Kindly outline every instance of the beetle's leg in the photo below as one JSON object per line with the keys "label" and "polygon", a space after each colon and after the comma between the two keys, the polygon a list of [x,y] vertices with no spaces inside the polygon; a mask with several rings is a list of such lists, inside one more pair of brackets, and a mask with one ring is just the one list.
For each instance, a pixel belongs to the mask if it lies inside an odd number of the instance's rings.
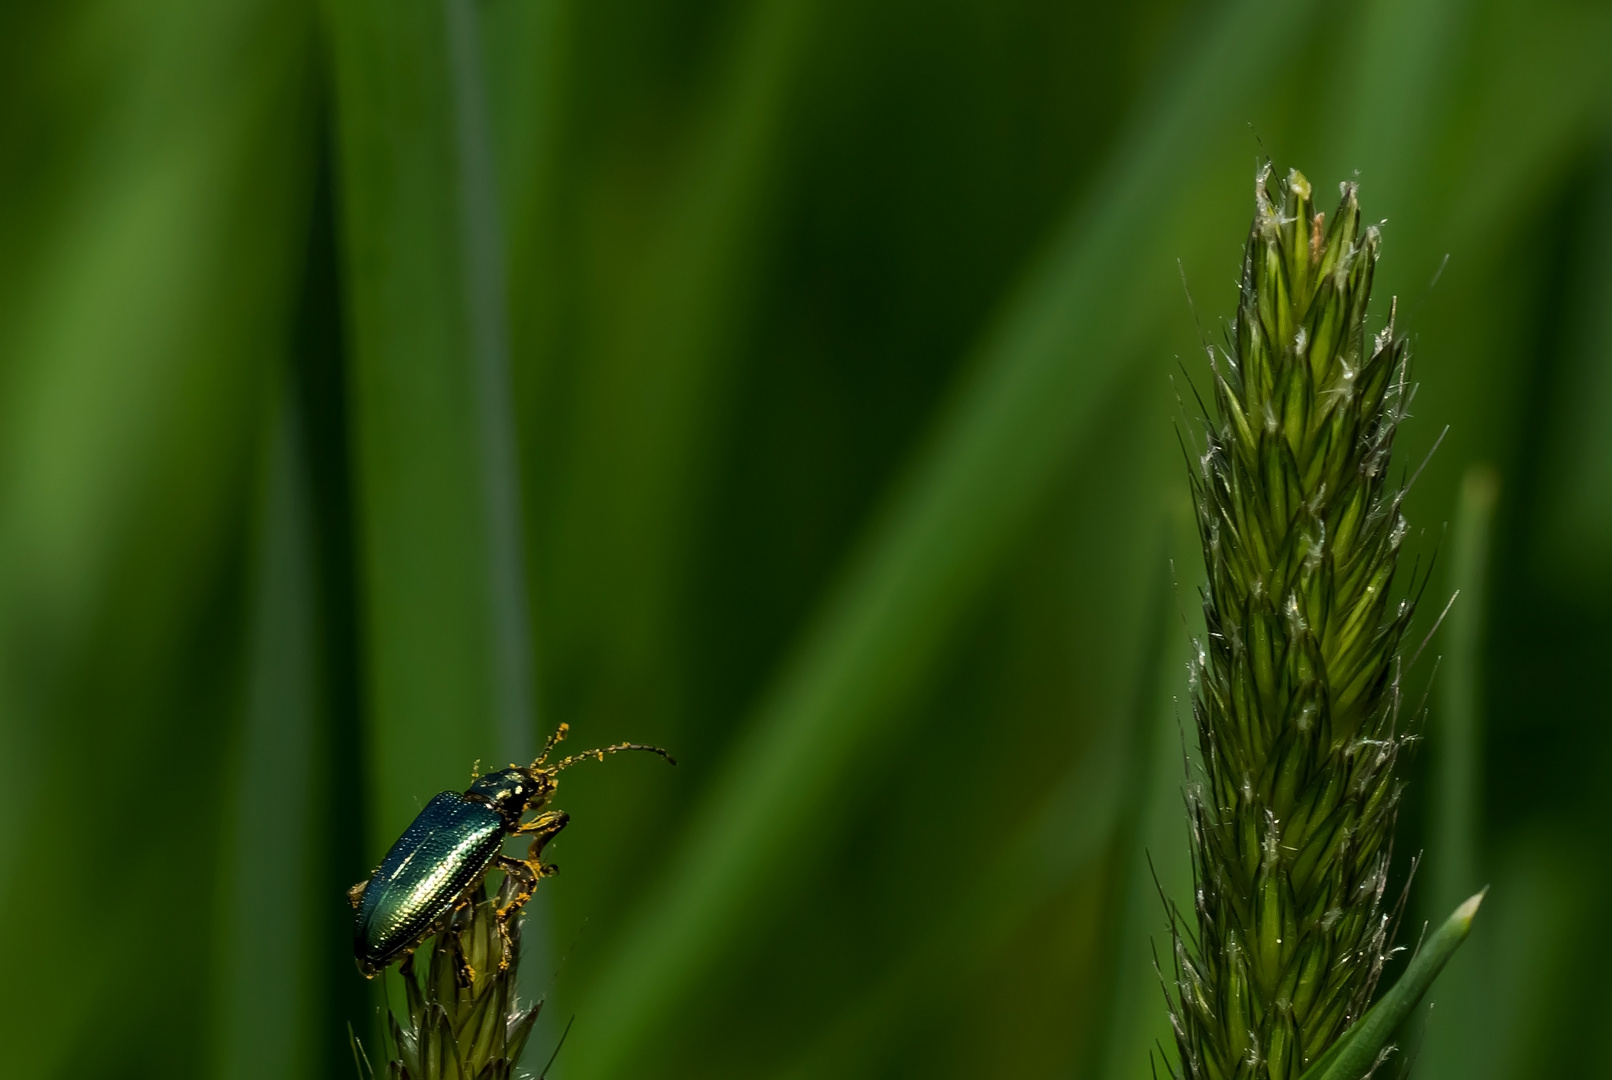
{"label": "beetle's leg", "polygon": [[501,947],[501,953],[497,971],[502,973],[508,970],[513,962],[515,947],[514,941],[508,929],[507,920],[500,918],[495,918],[495,923],[500,937]]}
{"label": "beetle's leg", "polygon": [[[455,983],[461,989],[471,987],[474,983],[476,976],[476,972],[462,948],[453,948],[451,952],[455,968]],[[501,960],[500,971],[504,968],[505,962]]]}
{"label": "beetle's leg", "polygon": [[[510,890],[511,896],[508,902],[499,905],[498,910],[500,917],[525,902],[522,892],[528,897],[532,886],[539,875],[528,861],[509,856],[500,855],[496,858],[498,866],[512,882]],[[503,898],[506,892],[502,889],[494,896],[495,901]]]}
{"label": "beetle's leg", "polygon": [[495,910],[495,923],[502,942],[502,954],[499,967],[500,971],[507,970],[514,952],[514,942],[508,927],[508,921],[533,895],[537,881],[544,875],[542,866],[528,861],[500,855],[497,863],[513,884],[509,902]]}
{"label": "beetle's leg", "polygon": [[448,953],[453,970],[455,985],[462,989],[472,985],[477,974],[464,952],[458,915],[475,904],[476,898],[473,892],[468,891],[459,897],[447,912],[422,932],[404,954],[411,965],[416,951],[428,940],[436,937],[437,943],[433,947],[431,964],[436,964],[436,955],[443,951]]}
{"label": "beetle's leg", "polygon": [[507,903],[497,908],[496,915],[500,925],[532,898],[538,880],[552,873],[551,868],[533,859],[524,860],[500,855],[499,860],[500,868],[518,883],[514,894]]}
{"label": "beetle's leg", "polygon": [[473,889],[467,890],[441,919],[438,934],[439,942],[445,942],[453,964],[456,985],[462,989],[472,986],[476,977],[476,970],[470,962],[464,947],[464,935],[467,925],[461,918],[462,912],[473,911],[481,893],[479,884]]}
{"label": "beetle's leg", "polygon": [[539,880],[556,872],[558,867],[541,861],[541,851],[569,823],[569,815],[563,811],[552,811],[540,815],[512,831],[512,835],[529,835],[533,837],[525,859],[517,859],[506,856],[499,856],[499,863],[502,869],[519,883],[517,890],[507,903],[498,909],[497,916],[501,922],[520,909],[531,897]]}
{"label": "beetle's leg", "polygon": [[525,860],[508,860],[518,863],[525,868],[526,873],[516,875],[523,878],[523,891],[502,910],[507,912],[517,908],[528,900],[537,880],[550,875],[556,871],[557,867],[541,862],[541,853],[545,846],[567,826],[570,817],[565,811],[550,811],[540,814],[529,822],[522,824],[512,831],[511,835],[529,835],[533,837]]}
{"label": "beetle's leg", "polygon": [[535,859],[542,846],[560,832],[568,824],[569,814],[563,811],[549,811],[540,814],[528,822],[520,824],[512,831],[511,835],[536,835],[539,839],[534,839],[532,855]]}
{"label": "beetle's leg", "polygon": [[551,811],[544,813],[512,830],[510,835],[529,835],[533,837],[529,846],[527,858],[521,859],[500,855],[497,861],[500,868],[517,883],[514,893],[505,904],[497,908],[495,915],[498,928],[504,944],[504,956],[499,970],[507,966],[509,957],[513,951],[513,943],[508,932],[507,921],[531,899],[539,880],[554,873],[558,868],[540,861],[541,850],[569,823],[569,815],[563,811]]}

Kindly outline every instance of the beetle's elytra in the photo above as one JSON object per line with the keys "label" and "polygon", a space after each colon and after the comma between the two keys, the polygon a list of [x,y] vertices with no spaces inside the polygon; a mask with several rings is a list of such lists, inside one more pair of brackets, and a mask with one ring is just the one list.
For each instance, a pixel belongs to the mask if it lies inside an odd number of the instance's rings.
{"label": "beetle's elytra", "polygon": [[[545,811],[528,821],[521,820],[530,811],[542,810],[557,789],[559,772],[580,761],[626,750],[650,751],[676,763],[663,748],[625,742],[573,755],[551,765],[546,763],[554,747],[567,735],[569,725],[561,724],[535,762],[525,767],[514,766],[477,778],[464,793],[446,791],[434,796],[390,849],[372,876],[349,889],[348,898],[356,910],[354,952],[359,969],[369,978],[410,953],[446,925],[453,912],[471,899],[488,870],[495,865],[519,881],[519,889],[496,915],[506,946],[501,968],[509,963],[507,921],[529,899],[538,881],[558,868],[540,861],[542,849],[570,820],[564,811]],[[526,859],[515,859],[499,853],[506,836],[532,836]]]}

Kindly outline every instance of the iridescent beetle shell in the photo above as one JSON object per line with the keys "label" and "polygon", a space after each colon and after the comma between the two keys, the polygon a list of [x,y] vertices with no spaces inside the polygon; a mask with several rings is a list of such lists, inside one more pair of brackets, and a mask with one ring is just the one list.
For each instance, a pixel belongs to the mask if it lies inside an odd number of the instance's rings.
{"label": "iridescent beetle shell", "polygon": [[451,910],[463,894],[481,880],[499,852],[506,834],[505,817],[485,800],[446,790],[433,798],[391,848],[363,891],[355,923],[354,952],[365,975],[376,973],[411,947]]}
{"label": "iridescent beetle shell", "polygon": [[[546,765],[550,753],[569,728],[563,723],[550,739],[541,756],[527,768],[513,766],[475,779],[464,793],[445,791],[432,798],[388,852],[372,876],[347,891],[355,910],[354,950],[359,969],[371,977],[399,958],[409,954],[442,926],[456,906],[470,898],[495,862],[523,883],[498,916],[500,929],[530,897],[537,882],[556,868],[540,862],[540,851],[570,820],[563,811],[549,811],[523,824],[522,815],[546,805],[556,790],[558,773],[578,762],[625,750],[649,751],[676,763],[663,749],[636,743],[617,743]],[[506,837],[532,837],[526,859],[506,858],[500,852]],[[500,964],[511,962],[507,952]]]}

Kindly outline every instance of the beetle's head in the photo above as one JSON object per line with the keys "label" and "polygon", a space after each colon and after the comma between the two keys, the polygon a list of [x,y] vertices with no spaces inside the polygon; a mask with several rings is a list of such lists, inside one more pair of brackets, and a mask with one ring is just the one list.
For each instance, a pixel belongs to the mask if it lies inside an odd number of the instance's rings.
{"label": "beetle's head", "polygon": [[513,766],[477,777],[466,792],[483,797],[506,818],[517,818],[532,804],[546,798],[553,786],[551,782],[544,789],[543,778],[534,776],[528,769]]}
{"label": "beetle's head", "polygon": [[523,771],[529,789],[531,793],[527,803],[528,808],[539,808],[549,801],[557,787],[557,778],[553,769],[540,767],[529,767]]}

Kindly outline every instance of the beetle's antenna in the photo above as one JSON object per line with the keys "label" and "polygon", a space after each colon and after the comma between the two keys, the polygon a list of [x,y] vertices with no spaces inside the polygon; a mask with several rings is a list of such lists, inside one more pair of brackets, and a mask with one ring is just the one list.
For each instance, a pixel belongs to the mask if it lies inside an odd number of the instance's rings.
{"label": "beetle's antenna", "polygon": [[556,773],[582,761],[595,758],[602,761],[605,755],[628,750],[652,752],[661,756],[674,766],[677,762],[665,749],[644,744],[628,743],[621,743],[591,750],[570,756],[551,766],[545,767],[544,772]]}
{"label": "beetle's antenna", "polygon": [[533,763],[531,768],[536,769],[544,763],[557,744],[565,739],[569,731],[569,724],[562,722],[551,735],[545,744],[541,754]]}

